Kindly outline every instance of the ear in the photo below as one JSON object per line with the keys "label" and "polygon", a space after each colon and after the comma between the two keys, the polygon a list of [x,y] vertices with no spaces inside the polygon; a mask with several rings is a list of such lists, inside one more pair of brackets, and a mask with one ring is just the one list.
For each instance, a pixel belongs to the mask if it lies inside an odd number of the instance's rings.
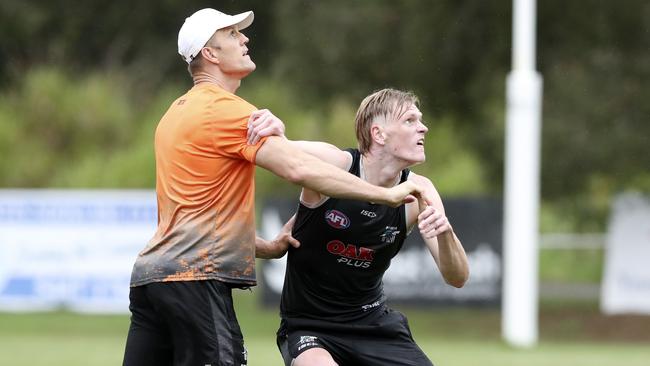
{"label": "ear", "polygon": [[385,144],[386,137],[382,127],[378,125],[372,125],[371,130],[371,136],[373,140],[377,143],[381,145]]}
{"label": "ear", "polygon": [[209,47],[205,47],[200,50],[202,57],[209,61],[214,63],[219,64],[219,60],[214,50]]}

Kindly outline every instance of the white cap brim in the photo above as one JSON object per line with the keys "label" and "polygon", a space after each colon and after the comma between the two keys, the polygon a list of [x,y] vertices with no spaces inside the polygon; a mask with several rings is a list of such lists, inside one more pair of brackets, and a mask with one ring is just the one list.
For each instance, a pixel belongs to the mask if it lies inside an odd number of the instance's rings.
{"label": "white cap brim", "polygon": [[252,24],[254,19],[254,15],[253,11],[249,11],[235,15],[232,16],[233,20],[237,21],[236,22],[230,25],[237,25],[239,30],[242,30],[248,27]]}

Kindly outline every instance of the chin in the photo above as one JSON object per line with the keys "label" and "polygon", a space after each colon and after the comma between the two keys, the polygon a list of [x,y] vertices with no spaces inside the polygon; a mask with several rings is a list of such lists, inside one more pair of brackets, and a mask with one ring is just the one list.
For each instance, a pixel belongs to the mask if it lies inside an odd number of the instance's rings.
{"label": "chin", "polygon": [[413,165],[424,163],[426,161],[426,157],[423,153],[421,156],[416,157],[413,161]]}
{"label": "chin", "polygon": [[256,68],[256,67],[253,63],[252,67],[245,68],[239,71],[238,73],[242,79],[244,78],[253,72]]}
{"label": "chin", "polygon": [[425,160],[426,160],[424,155],[421,156],[415,157],[414,157],[407,159],[403,159],[408,165],[408,167],[418,165],[425,162]]}

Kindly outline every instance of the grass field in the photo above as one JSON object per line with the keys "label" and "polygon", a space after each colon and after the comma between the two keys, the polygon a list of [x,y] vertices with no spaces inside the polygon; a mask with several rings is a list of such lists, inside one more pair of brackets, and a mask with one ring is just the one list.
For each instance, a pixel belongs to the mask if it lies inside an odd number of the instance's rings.
{"label": "grass field", "polygon": [[[500,339],[498,310],[492,309],[473,310],[463,309],[401,309],[409,318],[415,338],[437,366],[550,366],[612,366],[650,366],[650,317],[603,317],[594,304],[542,304],[540,312],[540,345],[530,350],[521,350],[508,347]],[[107,366],[120,365],[129,320],[127,315],[83,315],[64,312],[48,313],[0,313],[0,366]],[[278,321],[277,310],[258,308],[254,294],[239,291],[235,297],[239,318],[249,351],[249,366],[267,366],[282,365],[274,341],[274,335]]]}

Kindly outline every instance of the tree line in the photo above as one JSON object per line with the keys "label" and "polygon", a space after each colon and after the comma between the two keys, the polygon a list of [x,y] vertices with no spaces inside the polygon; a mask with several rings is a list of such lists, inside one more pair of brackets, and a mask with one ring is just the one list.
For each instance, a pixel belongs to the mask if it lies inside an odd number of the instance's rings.
{"label": "tree line", "polygon": [[[510,68],[512,1],[402,0],[341,0],[159,1],[76,2],[71,0],[33,1],[7,0],[0,3],[0,87],[6,101],[13,98],[31,70],[44,66],[60,70],[71,78],[96,73],[124,75],[121,80],[125,95],[138,100],[153,100],[169,86],[188,87],[189,80],[183,62],[176,53],[176,34],[185,17],[201,7],[215,7],[230,13],[255,10],[255,23],[245,32],[251,37],[250,51],[259,68],[251,78],[266,79],[294,93],[295,108],[324,112],[341,99],[355,105],[369,92],[388,86],[412,90],[419,95],[429,125],[450,120],[457,132],[452,140],[478,158],[482,172],[479,183],[489,193],[500,194],[502,188],[505,105],[505,78]],[[543,78],[542,155],[542,197],[562,207],[584,212],[603,211],[612,195],[621,190],[650,191],[650,106],[645,102],[650,96],[650,3],[642,0],[628,0],[623,3],[589,0],[578,2],[538,0],[537,66]],[[73,131],[73,127],[39,129],[4,120],[0,120],[0,139],[5,136],[31,136],[43,131]],[[118,122],[121,133],[103,133],[116,147],[129,136],[128,123]],[[449,144],[442,136],[430,135],[428,145]],[[132,118],[134,114],[156,113],[137,110],[107,119]],[[51,146],[76,151],[97,147],[69,147],[63,142]],[[9,105],[11,120],[20,119],[14,103]],[[435,161],[436,148],[428,150],[430,161]],[[4,146],[3,161],[12,150]],[[0,168],[10,166],[5,159]],[[40,178],[29,183],[37,186]]]}

